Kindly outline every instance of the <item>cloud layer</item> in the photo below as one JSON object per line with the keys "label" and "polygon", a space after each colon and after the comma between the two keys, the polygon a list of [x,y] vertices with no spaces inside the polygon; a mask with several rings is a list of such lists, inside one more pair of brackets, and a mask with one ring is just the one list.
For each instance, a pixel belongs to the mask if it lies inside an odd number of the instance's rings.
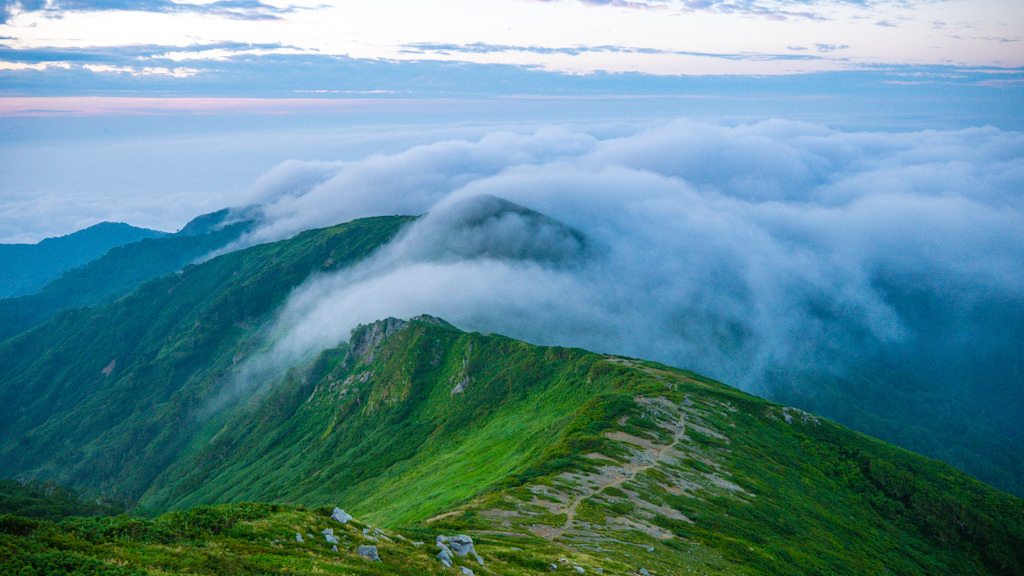
{"label": "cloud layer", "polygon": [[[438,315],[466,329],[502,333],[532,341],[646,357],[697,370],[752,390],[762,390],[772,374],[840,374],[858,362],[897,350],[919,359],[965,357],[983,348],[994,355],[1024,352],[1021,329],[1011,323],[1024,317],[1024,135],[985,128],[952,132],[846,133],[811,124],[777,121],[731,127],[681,121],[602,137],[552,126],[528,133],[495,132],[475,141],[446,141],[351,163],[284,163],[263,179],[252,199],[265,204],[268,221],[249,241],[264,241],[361,216],[429,213],[370,261],[352,270],[312,281],[294,294],[281,318],[277,351],[288,362],[338,343],[357,324],[388,316]],[[459,215],[481,198],[498,197],[541,212],[586,234],[587,251],[560,248],[547,257],[511,257],[541,233],[511,219],[499,228],[466,226]]]}

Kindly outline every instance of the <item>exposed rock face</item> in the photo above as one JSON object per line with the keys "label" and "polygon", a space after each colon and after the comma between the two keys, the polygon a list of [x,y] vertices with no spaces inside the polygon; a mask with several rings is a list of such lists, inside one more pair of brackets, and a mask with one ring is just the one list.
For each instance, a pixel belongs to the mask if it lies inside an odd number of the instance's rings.
{"label": "exposed rock face", "polygon": [[362,545],[357,548],[356,553],[367,558],[372,561],[381,562],[378,553],[377,547],[374,545]]}
{"label": "exposed rock face", "polygon": [[342,524],[345,524],[349,521],[353,519],[353,517],[345,512],[345,511],[337,507],[335,507],[330,518]]}
{"label": "exposed rock face", "polygon": [[374,351],[381,343],[406,327],[408,322],[396,318],[391,317],[366,325],[357,326],[351,333],[349,348],[344,362],[347,366],[351,362],[357,362],[361,360],[368,365],[375,359]]}
{"label": "exposed rock face", "polygon": [[[408,321],[390,317],[365,325],[360,325],[352,330],[349,343],[349,348],[343,363],[347,365],[353,364],[361,360],[367,365],[371,364],[375,358],[375,349],[387,339],[404,329],[408,325]],[[444,327],[452,327],[452,325],[441,319],[426,315],[414,316],[410,321],[425,322]]]}

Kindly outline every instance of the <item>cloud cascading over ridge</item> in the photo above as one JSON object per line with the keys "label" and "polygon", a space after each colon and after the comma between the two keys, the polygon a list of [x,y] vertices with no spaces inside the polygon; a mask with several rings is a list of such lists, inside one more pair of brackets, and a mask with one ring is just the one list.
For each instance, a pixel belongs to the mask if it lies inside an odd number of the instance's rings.
{"label": "cloud cascading over ridge", "polygon": [[[778,121],[732,127],[680,121],[608,139],[550,126],[531,133],[495,132],[477,141],[448,141],[350,163],[286,163],[264,177],[253,199],[265,203],[268,221],[248,241],[266,241],[361,216],[429,213],[368,263],[297,289],[280,321],[286,335],[277,346],[291,360],[336,344],[355,325],[387,316],[438,315],[466,329],[503,333],[537,342],[576,346],[655,359],[692,368],[756,391],[772,370],[843,371],[851,358],[895,347],[943,350],[992,344],[997,335],[980,324],[1024,316],[1024,135],[985,128],[951,132],[845,133],[815,125]],[[494,196],[536,210],[581,231],[596,249],[569,267],[546,259],[494,256],[502,251],[458,254],[417,249],[457,233],[467,245],[482,242],[471,236],[497,233],[487,228],[456,230],[445,215],[481,195]],[[511,247],[528,240],[511,224],[490,240]],[[1003,346],[1021,349],[1020,328],[1003,328]]]}

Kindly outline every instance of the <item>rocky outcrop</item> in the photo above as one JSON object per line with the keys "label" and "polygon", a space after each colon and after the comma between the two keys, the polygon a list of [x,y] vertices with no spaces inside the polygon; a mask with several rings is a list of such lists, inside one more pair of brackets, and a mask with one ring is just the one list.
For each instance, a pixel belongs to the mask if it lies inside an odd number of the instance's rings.
{"label": "rocky outcrop", "polygon": [[436,539],[436,545],[442,550],[437,556],[447,567],[451,566],[455,556],[464,557],[468,555],[472,555],[482,567],[485,563],[476,551],[472,540],[469,536],[462,534],[453,537],[439,535]]}
{"label": "rocky outcrop", "polygon": [[340,542],[340,538],[334,535],[333,529],[327,528],[321,532],[324,536],[327,543],[336,544]]}
{"label": "rocky outcrop", "polygon": [[361,556],[365,557],[370,560],[377,562],[381,562],[378,553],[377,547],[374,545],[362,545],[357,548],[356,553]]}
{"label": "rocky outcrop", "polygon": [[375,351],[378,346],[393,335],[403,330],[413,321],[424,322],[444,327],[453,327],[447,321],[427,315],[419,315],[407,321],[391,317],[368,324],[358,326],[351,332],[348,349],[343,364],[349,366],[361,361],[366,365],[371,364],[375,358]]}
{"label": "rocky outcrop", "polygon": [[344,525],[345,524],[353,519],[353,517],[345,512],[345,511],[335,506],[330,518]]}

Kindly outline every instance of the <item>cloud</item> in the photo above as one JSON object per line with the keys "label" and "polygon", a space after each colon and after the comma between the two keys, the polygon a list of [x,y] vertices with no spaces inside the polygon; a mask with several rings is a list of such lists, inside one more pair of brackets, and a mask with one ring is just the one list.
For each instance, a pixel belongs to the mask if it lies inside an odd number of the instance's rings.
{"label": "cloud", "polygon": [[[775,121],[733,127],[680,121],[604,140],[583,132],[550,127],[527,133],[495,132],[475,141],[447,141],[355,162],[282,165],[263,181],[255,198],[266,203],[267,222],[251,241],[284,237],[302,229],[366,215],[427,213],[369,262],[338,274],[317,278],[295,292],[281,316],[275,353],[286,364],[342,341],[353,326],[387,316],[438,315],[466,329],[507,334],[527,340],[651,358],[701,371],[751,390],[764,390],[779,376],[841,374],[886,353],[918,362],[964,362],[983,348],[991,358],[1023,353],[1021,329],[1011,323],[1024,315],[1024,135],[987,128],[944,132],[846,133],[811,124]],[[466,225],[465,210],[496,197],[539,211],[586,235],[585,249],[573,245],[563,228],[545,221],[542,233],[523,224],[514,209],[500,227]],[[538,238],[561,238],[547,257],[528,246]]]}
{"label": "cloud", "polygon": [[[665,54],[716,58],[737,61],[743,60],[760,61],[785,60],[819,60],[819,56],[783,54],[755,53],[718,53],[654,49],[637,47],[602,45],[598,46],[554,47],[503,45],[484,43],[459,44],[423,42],[406,44],[403,52],[408,53],[436,53],[449,55],[454,53],[469,54],[482,54],[508,52],[525,52],[539,54],[562,54],[575,56],[588,53]],[[848,48],[848,46],[842,46],[834,49]],[[827,51],[819,49],[819,52]]]}
{"label": "cloud", "polygon": [[821,53],[827,53],[844,50],[850,47],[849,45],[825,44],[820,43],[816,43],[815,46],[816,50]]}
{"label": "cloud", "polygon": [[292,6],[282,8],[254,0],[218,0],[206,3],[192,3],[169,0],[0,0],[0,24],[5,23],[16,14],[26,12],[44,12],[48,15],[58,17],[65,12],[132,11],[166,13],[200,14],[240,20],[270,20],[279,19],[282,15],[293,12],[299,8]]}

